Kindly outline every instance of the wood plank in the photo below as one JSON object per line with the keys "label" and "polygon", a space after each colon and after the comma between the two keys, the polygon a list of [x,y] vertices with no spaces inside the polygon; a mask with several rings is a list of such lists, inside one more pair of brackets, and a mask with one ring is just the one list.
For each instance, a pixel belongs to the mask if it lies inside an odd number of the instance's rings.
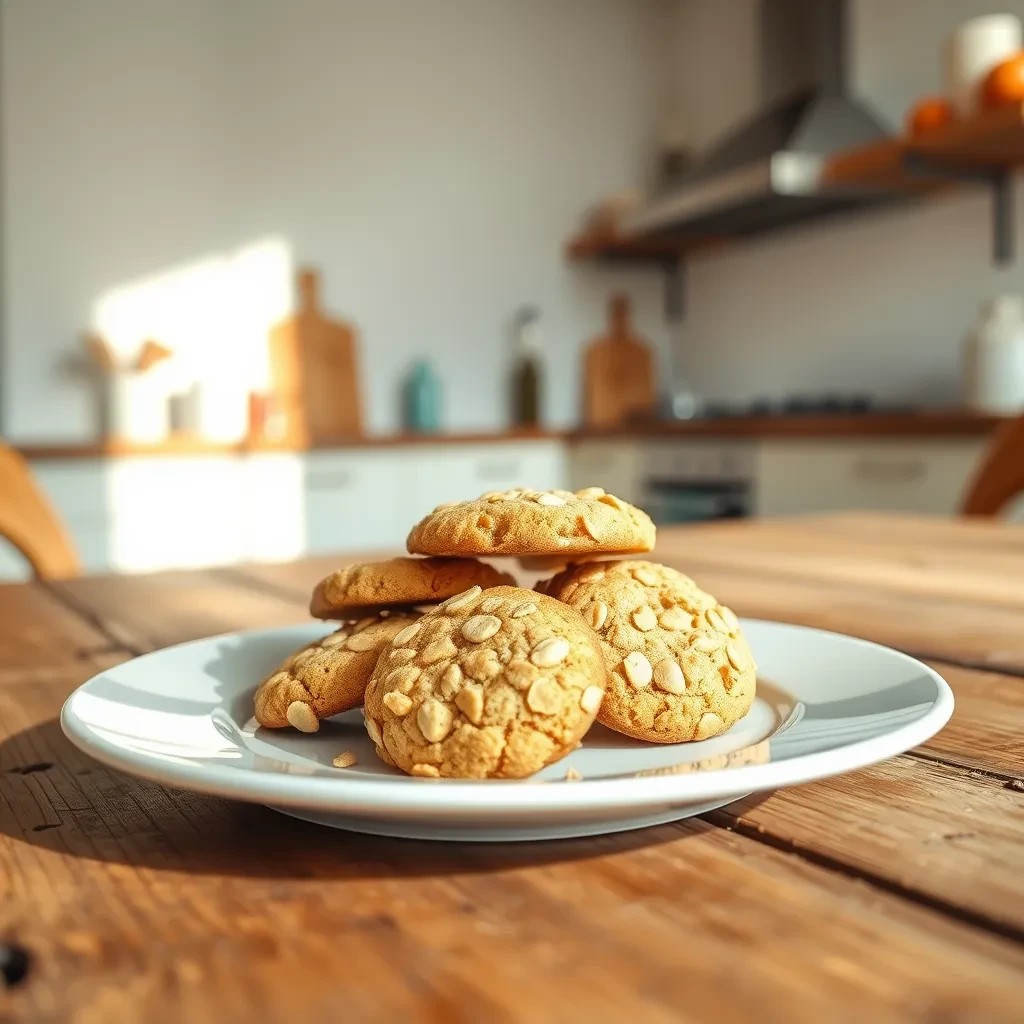
{"label": "wood plank", "polygon": [[[1024,995],[1024,948],[745,837],[696,821],[594,840],[500,845],[411,843],[333,832],[252,807],[171,791],[106,770],[73,749],[62,737],[53,715],[70,683],[53,681],[23,693],[0,688],[0,772],[5,781],[0,817],[0,931],[32,952],[30,976],[6,1000],[13,1019],[94,1021],[186,1019],[204,1023],[246,1015],[260,1021],[334,1018],[343,999],[345,1020],[474,1021],[552,1021],[632,1016],[647,1021],[803,1021],[1013,1020]],[[842,826],[851,830],[856,808],[840,807]],[[52,766],[21,774],[27,763]]]}
{"label": "wood plank", "polygon": [[[976,846],[942,851],[943,871],[932,870],[913,892],[922,898],[947,901],[972,917],[991,920],[1001,927],[1018,928],[1024,938],[1024,905],[1013,897],[1019,887],[1016,867],[1024,841],[1024,820],[1018,796],[991,779],[976,780],[953,767],[937,778],[935,765],[906,758],[844,779],[822,784],[826,798],[817,800],[812,792],[798,791],[791,798],[820,818],[822,808],[831,805],[833,787],[851,803],[856,793],[862,815],[871,817],[881,832],[899,839],[895,846],[878,844],[869,851],[849,855],[859,857],[879,878],[896,887],[917,873],[921,843],[930,838],[935,821],[946,821],[952,833],[972,832],[974,819],[956,809],[962,804],[976,804],[979,814],[989,811],[1010,831],[978,840],[991,847],[984,885],[977,882]],[[984,673],[947,672],[963,700],[949,733],[927,751],[939,757],[946,749],[962,761],[990,771],[1020,769],[1020,725],[1024,719],[1024,680],[995,676],[1002,697],[1013,694],[1015,712],[1011,717],[985,691]],[[282,588],[281,603],[288,605],[286,593],[291,577],[302,578],[302,591],[296,586],[293,607],[301,615],[311,564],[278,567],[270,573],[274,585]],[[765,831],[775,841],[790,844],[800,841],[777,817]],[[163,617],[158,598],[138,602],[148,615]],[[855,832],[843,837],[853,850],[864,837]],[[889,782],[892,798],[881,801],[877,795],[881,785]],[[924,839],[910,834],[915,822],[928,830]],[[917,802],[908,810],[905,792],[915,795]],[[842,860],[841,847],[834,847],[831,854]]]}
{"label": "wood plank", "polygon": [[985,776],[905,755],[862,770],[804,786],[752,797],[709,815],[709,820],[755,831],[775,843],[854,870],[895,891],[901,892],[1024,940],[1024,895],[1019,878],[1024,839],[1024,795]]}
{"label": "wood plank", "polygon": [[284,600],[267,591],[241,585],[221,572],[209,571],[181,571],[133,576],[101,576],[51,583],[53,590],[85,615],[101,621],[112,639],[137,653],[235,629],[277,626],[307,619],[308,615],[297,602]]}
{"label": "wood plank", "polygon": [[691,574],[704,587],[742,615],[813,626],[873,640],[919,656],[996,669],[1013,674],[1024,674],[1024,630],[1020,629],[1021,613],[1011,608],[983,605],[941,597],[933,599],[888,590],[881,581],[874,587],[802,579],[798,576],[756,576],[745,568],[723,567],[710,547],[700,558],[660,545],[657,554],[661,560]]}
{"label": "wood plank", "polygon": [[909,513],[880,513],[858,512],[792,518],[787,521],[795,526],[828,534],[832,537],[844,536],[857,537],[884,547],[908,545],[926,556],[937,550],[952,553],[1019,557],[1024,543],[1024,524],[992,518],[926,516]]}
{"label": "wood plank", "polygon": [[944,533],[944,542],[907,536],[902,529],[891,539],[884,527],[877,526],[873,534],[845,531],[813,518],[808,521],[784,519],[710,525],[662,532],[661,548],[667,547],[675,559],[694,558],[777,578],[796,576],[834,584],[851,584],[918,596],[927,599],[938,597],[1024,609],[1024,589],[1018,580],[1024,579],[1024,529],[998,532],[1006,546],[995,550],[961,545]]}
{"label": "wood plank", "polygon": [[954,692],[956,705],[951,720],[939,733],[917,749],[924,754],[964,768],[994,773],[1018,781],[1024,779],[1024,679],[989,672],[966,669],[938,662],[930,662],[931,666],[945,678]]}
{"label": "wood plank", "polygon": [[110,648],[110,639],[104,632],[70,610],[40,583],[0,585],[0,676],[27,667],[66,666],[93,652]]}

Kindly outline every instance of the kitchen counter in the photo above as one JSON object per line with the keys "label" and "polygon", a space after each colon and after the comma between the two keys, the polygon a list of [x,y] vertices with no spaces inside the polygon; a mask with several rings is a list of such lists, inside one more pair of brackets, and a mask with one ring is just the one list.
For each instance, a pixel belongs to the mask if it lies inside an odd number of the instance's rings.
{"label": "kitchen counter", "polygon": [[924,437],[972,437],[988,435],[1009,418],[960,409],[913,412],[872,412],[860,414],[743,416],[675,421],[659,421],[606,430],[584,428],[567,434],[569,440],[697,437],[801,438]]}
{"label": "kitchen counter", "polygon": [[337,439],[301,449],[287,443],[257,442],[220,443],[194,438],[177,438],[157,444],[140,445],[106,442],[16,445],[28,460],[175,455],[217,455],[265,452],[285,452],[453,444],[469,444],[563,440],[576,443],[591,440],[696,437],[804,438],[835,437],[985,437],[1008,419],[956,408],[922,412],[884,412],[844,415],[741,416],[683,421],[662,421],[606,429],[583,427],[571,430],[550,429],[422,435],[401,433]]}

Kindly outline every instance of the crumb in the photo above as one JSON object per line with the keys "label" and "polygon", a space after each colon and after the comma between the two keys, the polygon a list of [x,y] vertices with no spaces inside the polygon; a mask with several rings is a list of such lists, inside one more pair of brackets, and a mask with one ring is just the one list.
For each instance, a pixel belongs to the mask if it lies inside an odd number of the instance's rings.
{"label": "crumb", "polygon": [[353,766],[357,763],[357,756],[351,751],[344,751],[335,757],[332,762],[333,766],[337,768],[345,768]]}
{"label": "crumb", "polygon": [[569,768],[565,774],[565,779],[569,781],[575,781],[580,780],[584,777],[574,768]]}

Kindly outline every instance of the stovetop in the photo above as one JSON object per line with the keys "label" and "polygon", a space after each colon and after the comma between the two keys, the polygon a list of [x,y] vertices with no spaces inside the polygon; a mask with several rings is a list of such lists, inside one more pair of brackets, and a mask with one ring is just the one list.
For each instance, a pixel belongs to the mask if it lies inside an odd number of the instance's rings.
{"label": "stovetop", "polygon": [[759,397],[743,402],[710,401],[700,404],[695,419],[715,419],[745,417],[839,416],[851,416],[884,413],[905,413],[914,411],[913,407],[881,403],[866,394],[821,393],[817,394],[795,394],[779,398]]}

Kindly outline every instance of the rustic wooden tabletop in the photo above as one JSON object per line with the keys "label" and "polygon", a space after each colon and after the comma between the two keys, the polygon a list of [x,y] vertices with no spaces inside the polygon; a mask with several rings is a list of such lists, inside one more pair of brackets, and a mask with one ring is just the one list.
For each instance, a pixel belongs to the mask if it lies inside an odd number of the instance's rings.
{"label": "rustic wooden tabletop", "polygon": [[97,670],[149,650],[224,630],[302,621],[311,584],[338,560],[0,587],[0,853],[0,1021],[271,1021],[536,1022],[572,1020],[665,1022],[1022,1020],[1024,979],[1024,527],[903,517],[845,516],[661,530],[658,556],[689,572],[742,614],[815,625],[869,638],[920,656],[938,669],[954,689],[958,706],[948,727],[916,751],[849,775],[740,802],[700,818],[605,838],[516,845],[457,845],[378,839],[307,825],[262,808],[162,788],[104,769],[64,740],[56,718],[67,693]]}

